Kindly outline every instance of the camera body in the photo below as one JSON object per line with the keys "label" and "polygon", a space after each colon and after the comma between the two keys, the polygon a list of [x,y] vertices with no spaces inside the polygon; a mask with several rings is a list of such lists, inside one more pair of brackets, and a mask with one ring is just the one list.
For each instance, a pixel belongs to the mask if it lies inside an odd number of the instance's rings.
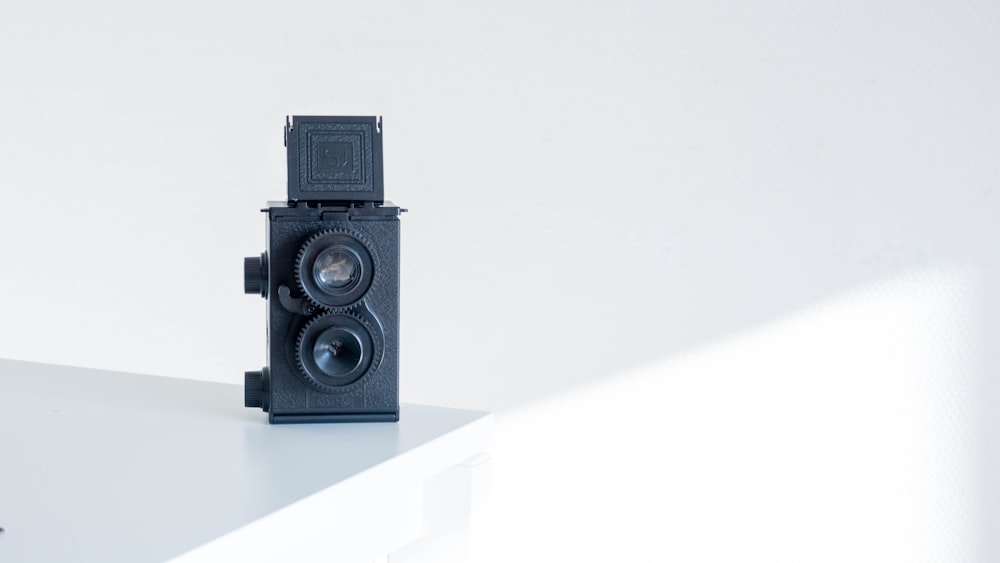
{"label": "camera body", "polygon": [[245,372],[245,406],[263,408],[271,423],[308,422],[395,421],[399,420],[398,372],[400,212],[405,211],[383,199],[381,120],[374,117],[336,117],[294,116],[285,129],[289,174],[287,202],[270,202],[264,211],[267,219],[266,253],[244,259],[245,293],[262,295],[267,301],[267,366],[260,371]]}

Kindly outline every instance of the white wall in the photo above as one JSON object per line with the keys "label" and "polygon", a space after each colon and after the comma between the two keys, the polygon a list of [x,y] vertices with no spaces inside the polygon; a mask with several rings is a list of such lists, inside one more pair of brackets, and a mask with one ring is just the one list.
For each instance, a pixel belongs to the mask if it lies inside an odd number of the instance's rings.
{"label": "white wall", "polygon": [[[535,516],[571,523],[557,538],[590,538],[576,556],[598,560],[617,544],[598,539],[610,511],[639,559],[824,560],[823,553],[907,560],[925,551],[903,544],[907,530],[951,530],[928,540],[946,560],[988,558],[980,527],[997,524],[996,482],[979,480],[994,464],[1000,324],[1000,106],[1000,6],[986,2],[833,3],[621,2],[224,2],[0,2],[0,180],[5,214],[0,224],[0,356],[230,382],[264,361],[263,302],[240,291],[241,258],[263,250],[263,203],[285,195],[282,129],[285,114],[382,114],[385,122],[386,193],[404,208],[402,391],[404,400],[498,410],[498,530],[523,540],[494,546],[497,554],[522,557],[546,543],[537,521],[512,517],[528,502],[543,507]],[[906,494],[850,496],[910,466],[920,469],[905,482],[939,495],[967,494],[965,505],[923,499],[905,511],[896,502]],[[863,537],[863,526],[834,527],[858,512],[914,519],[903,532]],[[975,437],[955,465],[959,479],[939,479],[930,457],[964,436]],[[872,432],[910,449],[881,451],[890,469],[863,470],[878,451]],[[648,468],[629,478],[633,492],[615,497],[608,480],[638,463]],[[678,485],[687,470],[706,479],[707,505]],[[805,497],[773,479],[821,469],[826,480],[797,482]],[[651,521],[707,544],[660,542]],[[600,488],[592,506],[574,506],[572,484]],[[570,462],[587,445],[612,457],[581,467]],[[766,498],[776,498],[759,528],[743,528]],[[969,402],[939,409],[940,389],[950,389]],[[832,418],[856,411],[857,426],[839,428]],[[844,444],[836,454],[819,446],[830,433]],[[814,459],[803,467],[791,460],[803,447]],[[762,482],[733,480],[770,467]],[[816,540],[781,544],[782,531]],[[837,479],[836,460],[846,460],[850,476]],[[767,417],[739,400],[769,405]],[[682,525],[687,509],[705,514]],[[740,549],[757,536],[763,547]]]}

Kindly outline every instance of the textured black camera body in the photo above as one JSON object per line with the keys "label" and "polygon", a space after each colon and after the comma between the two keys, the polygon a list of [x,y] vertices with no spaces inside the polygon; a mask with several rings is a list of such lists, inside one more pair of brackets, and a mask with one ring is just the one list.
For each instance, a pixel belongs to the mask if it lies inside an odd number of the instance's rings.
{"label": "textured black camera body", "polygon": [[399,322],[400,208],[382,200],[381,121],[373,117],[294,117],[286,127],[289,170],[288,201],[270,203],[264,211],[267,218],[266,253],[244,260],[245,292],[262,295],[267,301],[267,367],[245,374],[245,405],[266,410],[272,423],[303,422],[398,421],[399,412]]}

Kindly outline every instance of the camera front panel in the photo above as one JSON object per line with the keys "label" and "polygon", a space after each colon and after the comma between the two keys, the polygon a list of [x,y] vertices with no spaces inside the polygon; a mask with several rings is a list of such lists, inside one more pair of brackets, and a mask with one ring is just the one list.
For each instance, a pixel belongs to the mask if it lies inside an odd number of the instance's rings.
{"label": "camera front panel", "polygon": [[399,236],[399,222],[396,216],[348,217],[346,213],[323,213],[322,208],[310,209],[273,207],[268,210],[268,410],[271,422],[293,422],[351,420],[398,420]]}

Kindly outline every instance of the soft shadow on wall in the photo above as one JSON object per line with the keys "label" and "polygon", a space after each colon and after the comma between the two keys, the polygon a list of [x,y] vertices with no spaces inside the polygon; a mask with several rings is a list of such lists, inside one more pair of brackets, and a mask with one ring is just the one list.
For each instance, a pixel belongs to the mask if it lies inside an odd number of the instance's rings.
{"label": "soft shadow on wall", "polygon": [[[559,108],[534,127],[529,120],[495,116],[465,118],[470,134],[465,164],[413,162],[397,154],[398,183],[414,186],[404,199],[413,212],[404,219],[404,394],[414,400],[505,410],[702,345],[891,273],[962,260],[999,272],[994,245],[1000,198],[996,191],[998,139],[983,124],[1000,127],[997,111],[982,112],[988,94],[957,72],[935,91],[918,87],[916,65],[885,83],[890,61],[883,67],[832,66],[847,76],[832,84],[794,77],[760,82],[726,75],[685,78],[725,84],[705,94],[691,92],[665,101],[643,100],[644,112],[609,111],[598,122],[587,119],[583,107]],[[541,140],[513,166],[496,164],[493,145],[518,146],[525,130]],[[414,123],[395,124],[395,146],[412,146],[430,128]],[[955,128],[969,134],[956,145]],[[431,144],[448,143],[444,135],[430,139]],[[685,97],[706,96],[697,106]]]}
{"label": "soft shadow on wall", "polygon": [[[988,73],[987,52],[1000,46],[982,22],[997,21],[996,10],[925,3],[905,11],[769,6],[748,14],[722,7],[647,9],[648,22],[631,21],[611,42],[608,29],[576,44],[580,57],[566,57],[558,46],[543,52],[568,66],[518,69],[512,63],[526,46],[511,46],[511,61],[498,67],[523,80],[492,83],[472,71],[459,89],[460,127],[439,127],[433,116],[407,115],[390,126],[393,164],[388,183],[406,188],[398,197],[413,209],[404,230],[403,394],[410,400],[504,410],[542,400],[745,330],[886,275],[949,263],[965,263],[1000,273],[995,244],[1000,205],[996,184],[1000,174],[1000,113],[993,102],[1000,80]],[[427,155],[401,149],[419,145],[443,149]]]}

